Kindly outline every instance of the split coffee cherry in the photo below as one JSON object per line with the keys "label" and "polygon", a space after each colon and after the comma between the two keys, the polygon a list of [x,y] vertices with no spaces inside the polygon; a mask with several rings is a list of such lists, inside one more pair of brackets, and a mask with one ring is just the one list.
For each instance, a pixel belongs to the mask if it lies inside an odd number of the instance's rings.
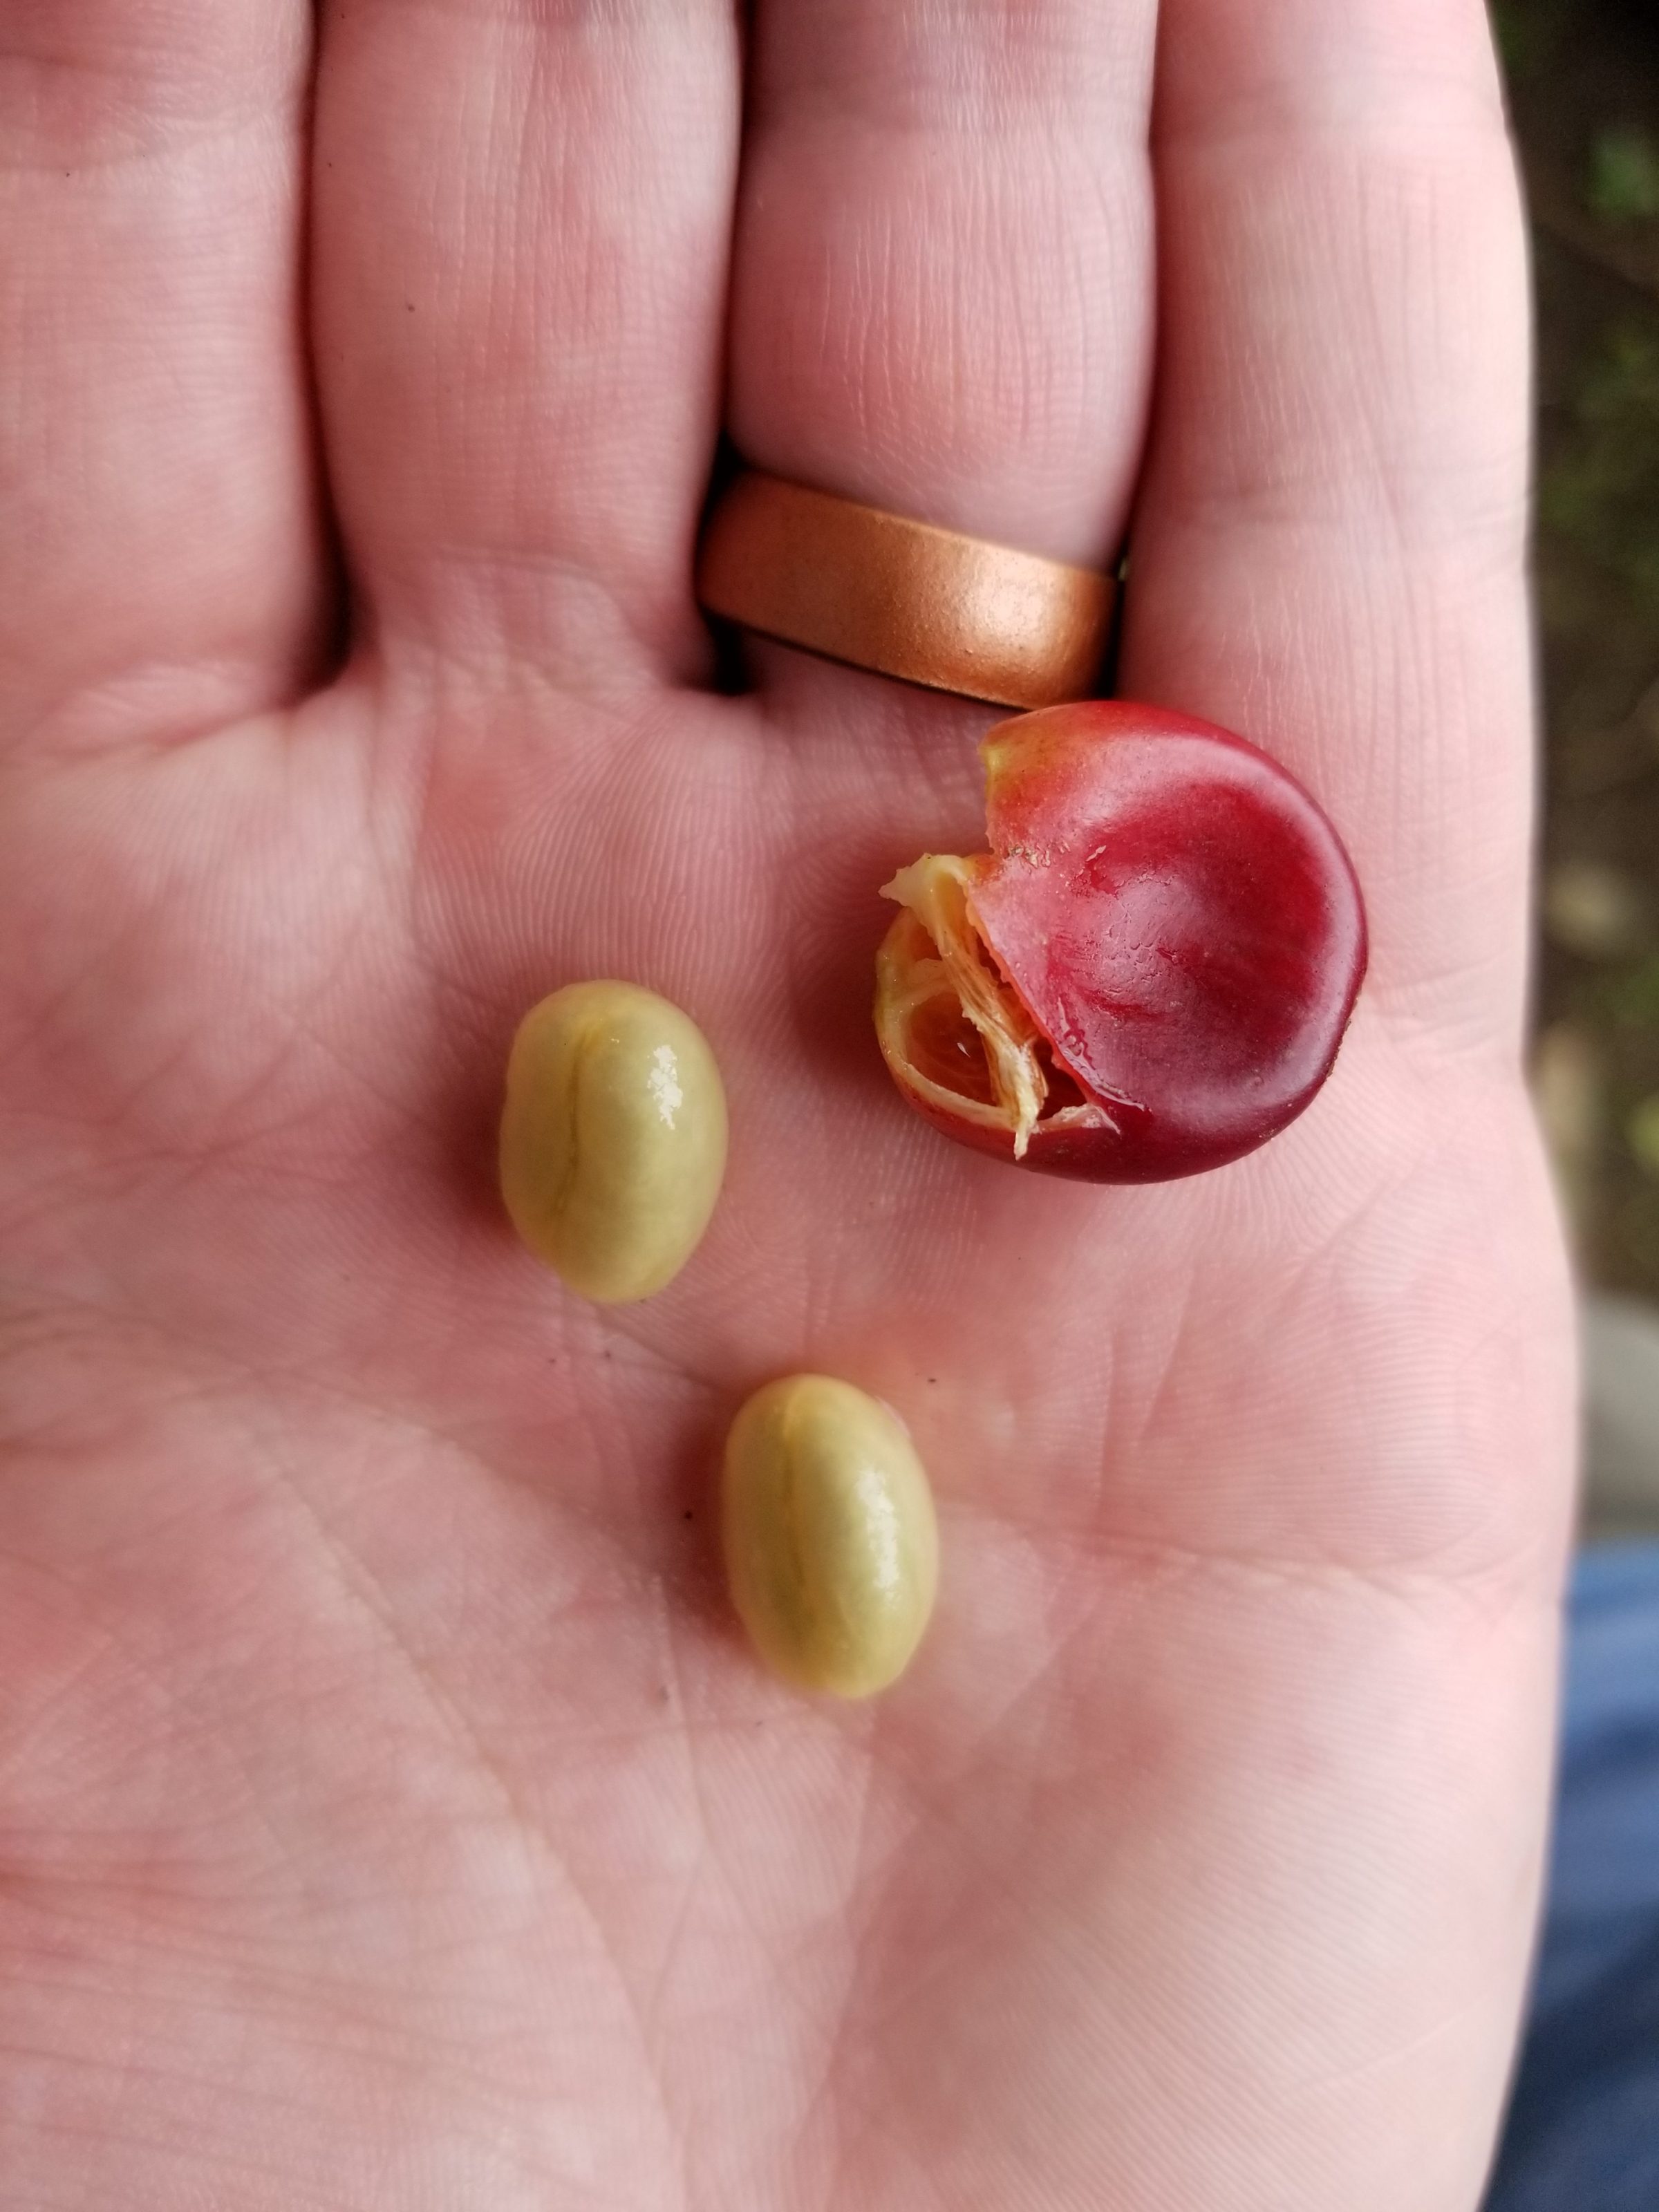
{"label": "split coffee cherry", "polygon": [[1234,734],[1184,715],[1122,702],[1091,702],[1046,709],[1000,724],[985,739],[989,851],[964,857],[924,855],[884,888],[902,909],[877,956],[876,1028],[897,1087],[921,1115],[957,1141],[1038,1170],[1103,1183],[1150,1182],[1194,1174],[1240,1158],[1281,1130],[1308,1105],[1330,1072],[1364,970],[1367,934],[1358,886],[1338,833],[1305,788],[1267,755]]}

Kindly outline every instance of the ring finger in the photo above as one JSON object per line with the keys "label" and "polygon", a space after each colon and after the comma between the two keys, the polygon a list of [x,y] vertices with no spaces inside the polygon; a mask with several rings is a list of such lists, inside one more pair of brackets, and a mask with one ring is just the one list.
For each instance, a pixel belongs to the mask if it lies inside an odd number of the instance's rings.
{"label": "ring finger", "polygon": [[[1065,559],[1097,564],[1109,557],[1124,525],[1141,447],[1152,359],[1154,285],[1147,138],[1156,9],[1150,0],[762,0],[756,24],[750,133],[740,198],[732,287],[730,429],[744,457],[761,468],[909,515]],[[806,709],[872,679],[769,646],[756,658],[762,689]]]}

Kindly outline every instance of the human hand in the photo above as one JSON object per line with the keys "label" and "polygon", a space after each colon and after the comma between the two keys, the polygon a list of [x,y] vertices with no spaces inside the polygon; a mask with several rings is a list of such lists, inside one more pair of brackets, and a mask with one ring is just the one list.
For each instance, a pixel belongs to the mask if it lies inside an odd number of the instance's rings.
{"label": "human hand", "polygon": [[[15,2212],[1468,2212],[1479,2191],[1520,2003],[1547,1796],[1555,1597],[1568,1513],[1569,1333],[1556,1230],[1519,1078],[1529,780],[1524,278],[1516,190],[1483,19],[1473,0],[1164,0],[1154,114],[1152,0],[762,0],[739,175],[739,30],[729,0],[325,0],[314,57],[305,0],[0,0],[0,464],[9,491],[0,546],[0,2164]],[[1370,908],[1371,974],[1332,1082],[1304,1120],[1255,1158],[1188,1184],[1097,1191],[1011,1172],[939,1141],[892,1094],[868,1021],[880,882],[915,853],[979,842],[978,709],[760,646],[748,695],[717,697],[688,580],[729,334],[730,428],[758,465],[1018,545],[1098,561],[1136,512],[1121,690],[1237,727],[1306,780],[1348,838]],[[729,1079],[732,1166],[711,1235],[680,1282],[641,1309],[585,1308],[513,1245],[492,1192],[492,1127],[513,1024],[544,990],[594,974],[638,978],[695,1014]],[[945,1544],[941,1608],[912,1674],[873,1706],[825,1708],[773,1685],[732,1629],[711,1546],[710,1469],[738,1398],[774,1372],[840,1373],[902,1409],[936,1479]]]}

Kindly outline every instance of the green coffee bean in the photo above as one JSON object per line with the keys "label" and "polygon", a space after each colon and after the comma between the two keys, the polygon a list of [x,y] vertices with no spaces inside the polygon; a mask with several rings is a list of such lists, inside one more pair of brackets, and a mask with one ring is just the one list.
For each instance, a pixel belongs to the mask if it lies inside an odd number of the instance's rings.
{"label": "green coffee bean", "polygon": [[622,981],[596,981],[569,985],[538,1004],[520,1024],[509,1060],[499,1156],[501,1195],[520,1236],[573,1290],[599,1303],[626,1303],[643,1298],[663,1288],[684,1266],[708,1225],[722,1181],[728,1135],[724,1091],[707,1040],[683,1011],[648,990]]}
{"label": "green coffee bean", "polygon": [[927,1474],[902,1425],[883,1405],[843,1381],[800,1374],[768,1385],[745,1402],[730,1431],[725,1457],[722,1503],[724,1549],[732,1600],[759,1653],[780,1674],[802,1686],[858,1698],[890,1686],[908,1665],[927,1626],[937,1587],[937,1529]]}

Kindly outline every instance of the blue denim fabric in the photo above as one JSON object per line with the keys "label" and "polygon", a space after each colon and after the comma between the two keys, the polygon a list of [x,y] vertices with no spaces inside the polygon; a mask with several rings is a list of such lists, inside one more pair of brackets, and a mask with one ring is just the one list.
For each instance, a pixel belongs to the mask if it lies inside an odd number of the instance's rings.
{"label": "blue denim fabric", "polygon": [[1564,1751],[1554,1860],[1533,2009],[1487,2212],[1659,2212],[1659,1542],[1597,1547],[1581,1558],[1572,1590]]}

